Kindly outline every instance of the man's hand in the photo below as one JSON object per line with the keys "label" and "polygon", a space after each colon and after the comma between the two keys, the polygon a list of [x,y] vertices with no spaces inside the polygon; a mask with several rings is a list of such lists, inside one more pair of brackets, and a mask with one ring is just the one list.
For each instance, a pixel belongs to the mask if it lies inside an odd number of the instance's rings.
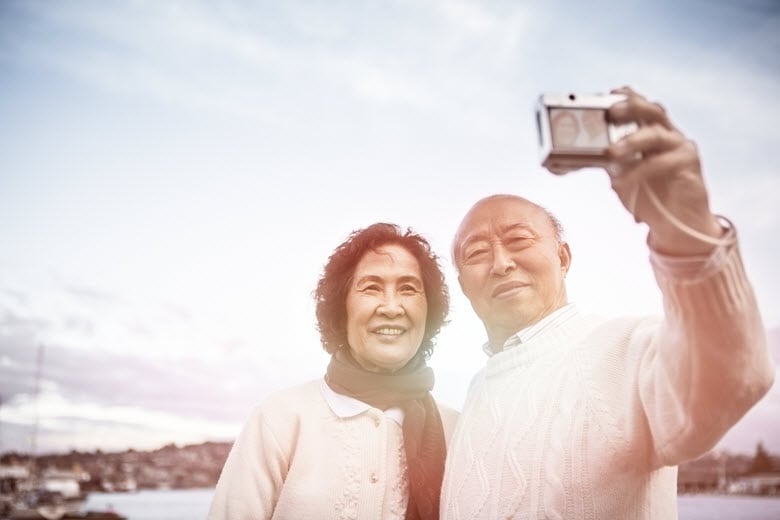
{"label": "man's hand", "polygon": [[711,238],[719,238],[723,231],[715,216],[710,211],[707,191],[702,174],[697,146],[671,123],[663,107],[646,99],[628,87],[622,87],[611,92],[627,95],[627,100],[616,104],[609,109],[609,118],[612,123],[619,124],[631,121],[638,123],[638,130],[610,146],[608,153],[614,165],[607,168],[611,177],[612,186],[624,205],[634,216],[636,220],[647,223],[650,229],[649,245],[660,253],[677,256],[706,255],[714,246],[684,231],[657,207],[648,191],[652,192],[665,210],[685,225]]}

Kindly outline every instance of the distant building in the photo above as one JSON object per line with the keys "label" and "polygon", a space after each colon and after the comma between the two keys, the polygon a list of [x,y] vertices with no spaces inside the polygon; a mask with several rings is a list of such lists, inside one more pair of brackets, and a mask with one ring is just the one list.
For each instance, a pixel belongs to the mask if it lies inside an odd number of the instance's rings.
{"label": "distant building", "polygon": [[728,492],[736,494],[764,495],[771,496],[780,496],[780,472],[772,472],[770,473],[761,473],[744,476],[731,481],[728,487]]}

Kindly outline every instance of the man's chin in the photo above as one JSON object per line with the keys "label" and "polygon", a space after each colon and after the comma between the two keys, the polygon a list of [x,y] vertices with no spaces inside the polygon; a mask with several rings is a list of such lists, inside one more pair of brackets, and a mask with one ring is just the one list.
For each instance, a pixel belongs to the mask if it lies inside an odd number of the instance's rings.
{"label": "man's chin", "polygon": [[520,291],[507,294],[500,298],[492,298],[490,308],[490,314],[497,316],[515,317],[527,314],[526,309],[528,306],[529,300],[526,293]]}

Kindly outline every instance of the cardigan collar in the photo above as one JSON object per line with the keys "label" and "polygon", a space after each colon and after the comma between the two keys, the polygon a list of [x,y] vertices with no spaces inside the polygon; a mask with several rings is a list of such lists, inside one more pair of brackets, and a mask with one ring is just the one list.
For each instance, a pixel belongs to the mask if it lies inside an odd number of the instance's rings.
{"label": "cardigan collar", "polygon": [[[337,393],[326,384],[324,377],[320,382],[320,389],[323,397],[333,413],[338,417],[343,419],[357,416],[371,409],[370,405],[352,397]],[[378,410],[386,416],[396,422],[399,426],[403,426],[404,417],[404,413],[402,409],[398,407],[391,407],[384,411]]]}

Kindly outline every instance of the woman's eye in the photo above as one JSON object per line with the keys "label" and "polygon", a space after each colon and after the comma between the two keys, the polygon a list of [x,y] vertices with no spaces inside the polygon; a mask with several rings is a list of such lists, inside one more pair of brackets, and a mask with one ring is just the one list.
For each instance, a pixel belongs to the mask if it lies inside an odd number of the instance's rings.
{"label": "woman's eye", "polygon": [[371,284],[373,285],[368,285],[361,288],[360,292],[372,293],[376,293],[381,291],[381,287],[377,285]]}
{"label": "woman's eye", "polygon": [[400,292],[404,294],[415,294],[421,291],[415,286],[407,284],[400,287]]}

